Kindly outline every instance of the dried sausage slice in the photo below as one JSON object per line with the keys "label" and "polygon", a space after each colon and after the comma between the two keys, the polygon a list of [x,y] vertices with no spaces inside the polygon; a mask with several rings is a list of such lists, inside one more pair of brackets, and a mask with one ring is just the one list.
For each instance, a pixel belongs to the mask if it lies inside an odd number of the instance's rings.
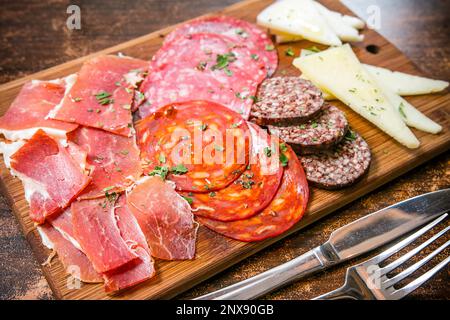
{"label": "dried sausage slice", "polygon": [[252,153],[251,162],[237,180],[225,188],[216,192],[206,193],[181,193],[190,202],[195,215],[217,220],[222,221],[232,221],[245,219],[255,215],[266,207],[271,201],[275,195],[280,184],[283,173],[283,168],[280,164],[276,153],[271,151],[271,143],[269,135],[263,130],[256,125],[249,123],[250,130],[252,134]]}
{"label": "dried sausage slice", "polygon": [[318,118],[311,120],[304,124],[284,127],[273,126],[269,126],[270,133],[278,136],[284,141],[290,144],[296,153],[301,154],[309,154],[316,153],[320,151],[329,150],[333,148],[342,141],[348,130],[348,122],[344,113],[337,108],[329,104],[325,104]]}
{"label": "dried sausage slice", "polygon": [[208,192],[222,189],[237,179],[248,163],[249,153],[248,149],[250,137],[248,126],[241,116],[225,107],[215,103],[204,101],[191,101],[166,106],[151,116],[144,119],[136,125],[138,141],[145,173],[153,175],[157,174],[163,176],[176,183],[177,190],[182,191]]}
{"label": "dried sausage slice", "polygon": [[360,180],[368,170],[371,162],[371,154],[369,146],[366,142],[360,135],[350,129],[343,141],[330,153],[317,154],[302,156],[301,161],[305,169],[307,178],[309,182],[318,187],[331,190],[349,186]]}
{"label": "dried sausage slice", "polygon": [[258,91],[257,97],[257,101],[252,107],[250,117],[252,121],[260,125],[271,125],[286,126],[304,123],[318,115],[324,102],[321,92],[310,81],[302,79],[298,77],[276,77],[264,80]]}
{"label": "dried sausage slice", "polygon": [[144,117],[156,111],[167,104],[192,100],[207,100],[223,104],[247,119],[259,84],[266,77],[266,70],[262,62],[254,59],[252,53],[248,48],[236,46],[233,41],[225,36],[199,33],[189,37],[182,37],[159,50],[152,60],[149,71],[149,75],[140,87],[145,96],[146,101],[139,109],[139,116]]}
{"label": "dried sausage slice", "polygon": [[307,183],[303,169],[295,154],[289,146],[284,154],[288,160],[288,165],[285,169],[280,187],[271,203],[260,213],[248,219],[228,222],[224,222],[200,217],[198,217],[198,221],[207,227],[223,235],[237,240],[249,242],[262,240],[276,236],[284,232],[290,228],[301,219],[305,211],[309,197],[309,192]]}
{"label": "dried sausage slice", "polygon": [[258,58],[264,62],[269,76],[273,74],[277,68],[278,62],[277,52],[274,48],[273,43],[267,33],[249,22],[226,16],[215,16],[211,17],[202,17],[189,22],[182,25],[166,36],[164,44],[168,44],[180,37],[186,35],[192,35],[198,33],[212,33],[224,35],[232,38],[237,43],[258,51]]}

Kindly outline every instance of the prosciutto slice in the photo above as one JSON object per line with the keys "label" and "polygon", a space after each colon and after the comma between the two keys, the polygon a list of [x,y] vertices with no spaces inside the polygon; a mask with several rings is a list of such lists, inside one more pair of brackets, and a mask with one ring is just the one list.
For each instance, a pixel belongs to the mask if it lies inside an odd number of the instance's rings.
{"label": "prosciutto slice", "polygon": [[21,148],[10,157],[10,166],[14,174],[22,181],[25,191],[25,197],[30,206],[30,216],[32,220],[40,224],[48,217],[61,212],[77,197],[90,182],[90,178],[84,174],[78,163],[76,163],[65,147],[41,130],[38,130]]}
{"label": "prosciutto slice", "polygon": [[105,196],[105,192],[120,192],[130,185],[133,181],[138,179],[142,172],[139,155],[139,150],[136,144],[135,137],[125,137],[113,134],[100,130],[84,127],[80,127],[69,135],[69,142],[73,142],[87,152],[87,164],[90,168],[92,181],[80,197],[82,199],[88,199]]}
{"label": "prosciutto slice", "polygon": [[115,270],[129,263],[138,258],[138,257],[130,248],[126,242],[122,237],[115,218],[114,211],[114,199],[102,198],[97,199],[77,201],[71,204],[73,230],[76,241],[79,243],[83,251],[91,261],[96,271],[100,273]]}
{"label": "prosciutto slice", "polygon": [[55,217],[50,218],[48,222],[38,227],[38,230],[45,246],[52,250],[56,251],[61,262],[69,274],[78,279],[84,282],[92,283],[103,282],[103,278],[101,274],[97,273],[93,267],[92,263],[82,251],[79,244],[74,238],[72,223],[72,215],[70,209],[66,209],[63,213]]}
{"label": "prosciutto slice", "polygon": [[151,258],[150,251],[143,233],[136,219],[127,207],[126,198],[123,194],[117,202],[115,210],[115,216],[120,233],[123,239],[131,249],[139,258],[133,261],[127,265],[112,272],[108,272],[104,274],[106,292],[117,291],[140,283],[154,276],[155,272],[153,259]]}
{"label": "prosciutto slice", "polygon": [[49,118],[55,119],[101,129],[117,134],[127,136],[131,135],[132,131],[132,121],[131,108],[134,98],[135,90],[138,84],[142,81],[145,74],[145,70],[148,66],[148,62],[133,58],[113,56],[100,56],[87,61],[82,67],[77,76],[76,80],[66,94],[60,104],[56,106],[48,115]]}
{"label": "prosciutto slice", "polygon": [[64,95],[65,89],[65,84],[64,80],[44,81],[33,80],[25,84],[22,88],[19,94],[13,102],[8,110],[0,119],[0,132],[9,140],[15,141],[21,139],[28,139],[32,137],[37,130],[41,129],[50,135],[59,138],[65,138],[67,132],[73,131],[78,125],[45,118],[50,110],[51,110],[60,102]]}
{"label": "prosciutto slice", "polygon": [[197,230],[198,226],[194,219],[188,202],[175,192],[174,187],[169,183],[164,181],[159,177],[155,176],[142,178],[127,196],[127,202],[129,208],[136,218],[142,230],[146,237],[153,256],[161,259],[170,260],[174,260],[193,259],[195,255],[195,249]]}

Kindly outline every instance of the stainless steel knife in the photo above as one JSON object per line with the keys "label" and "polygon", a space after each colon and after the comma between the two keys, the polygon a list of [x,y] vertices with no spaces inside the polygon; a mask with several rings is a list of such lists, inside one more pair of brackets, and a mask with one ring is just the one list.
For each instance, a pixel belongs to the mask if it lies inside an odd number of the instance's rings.
{"label": "stainless steel knife", "polygon": [[258,275],[230,286],[197,298],[194,300],[236,300],[253,299],[305,276],[324,269],[360,255],[383,245],[411,231],[442,214],[450,209],[450,188],[422,195],[400,202],[359,219],[334,231],[327,242],[292,260]]}

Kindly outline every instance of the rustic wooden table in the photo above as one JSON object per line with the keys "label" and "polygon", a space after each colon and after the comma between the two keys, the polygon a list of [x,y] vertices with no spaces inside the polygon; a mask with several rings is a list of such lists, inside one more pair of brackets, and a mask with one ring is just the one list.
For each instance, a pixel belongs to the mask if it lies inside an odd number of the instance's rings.
{"label": "rustic wooden table", "polygon": [[[142,35],[174,23],[230,5],[239,0],[149,0],[113,1],[101,0],[72,2],[80,5],[82,18],[81,30],[70,31],[66,28],[67,8],[72,1],[62,0],[44,1],[32,0],[0,1],[0,83],[4,83],[32,73]],[[369,213],[401,200],[427,192],[450,187],[450,152],[441,155],[324,219],[253,256],[181,295],[180,298],[191,298],[247,278],[287,261],[325,241],[331,231]],[[450,1],[436,0],[345,0],[346,5],[362,17],[367,17],[369,6],[376,5],[380,8],[381,18],[380,32],[412,59],[423,71],[433,77],[448,80],[450,76],[450,36],[449,23]],[[4,197],[0,195],[0,299],[49,299],[54,298]],[[346,268],[359,259],[345,264],[296,283],[264,297],[270,299],[308,299],[342,285]],[[412,299],[450,299],[448,268],[408,297]]]}

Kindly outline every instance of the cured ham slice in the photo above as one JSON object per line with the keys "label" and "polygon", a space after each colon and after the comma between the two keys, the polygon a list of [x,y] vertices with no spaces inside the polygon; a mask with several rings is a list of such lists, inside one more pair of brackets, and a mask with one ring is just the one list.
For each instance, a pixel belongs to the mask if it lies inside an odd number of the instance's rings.
{"label": "cured ham slice", "polygon": [[79,243],[83,251],[92,263],[96,271],[100,273],[115,270],[125,265],[138,258],[138,257],[130,248],[126,242],[122,237],[115,218],[114,211],[114,205],[115,199],[101,198],[100,199],[76,201],[71,205],[73,229],[76,241]]}
{"label": "cured ham slice", "polygon": [[103,197],[106,193],[118,192],[123,190],[140,177],[142,171],[140,163],[139,152],[134,136],[130,137],[125,137],[113,134],[100,130],[85,127],[81,127],[68,135],[69,141],[74,143],[83,149],[87,151],[87,163],[91,170],[90,177],[93,179],[91,183],[80,196],[81,199],[87,199],[99,197]]}
{"label": "cured ham slice", "polygon": [[138,181],[135,187],[127,196],[128,207],[136,218],[144,234],[151,249],[152,256],[162,259],[169,260],[174,260],[193,259],[195,255],[195,249],[197,230],[198,226],[195,222],[188,202],[175,192],[174,188],[169,182],[165,182],[159,177],[145,177]]}
{"label": "cured ham slice", "polygon": [[69,205],[73,199],[77,197],[90,182],[90,178],[84,174],[78,163],[76,163],[65,147],[41,130],[38,130],[35,135],[10,157],[10,166],[16,176],[20,178],[24,186],[25,192],[25,197],[30,206],[30,216],[32,220],[38,223],[43,223],[47,217],[59,213]]}
{"label": "cured ham slice", "polygon": [[105,283],[105,288],[106,292],[116,291],[124,289],[142,282],[154,276],[155,272],[153,259],[151,257],[149,248],[147,244],[146,239],[136,219],[127,207],[126,198],[123,194],[117,202],[115,210],[115,216],[120,233],[122,237],[129,246],[130,248],[139,258],[126,265],[111,272],[104,273]]}
{"label": "cured ham slice", "polygon": [[73,131],[78,125],[50,119],[46,119],[46,115],[60,102],[64,95],[65,89],[65,85],[64,80],[44,81],[33,80],[25,84],[22,88],[19,94],[13,102],[8,110],[0,119],[0,132],[9,140],[15,141],[21,139],[30,139],[36,131],[40,129],[44,130],[49,135],[59,138],[65,138],[67,132]]}
{"label": "cured ham slice", "polygon": [[103,277],[95,271],[92,264],[84,253],[75,247],[72,242],[67,239],[55,228],[50,223],[46,223],[38,227],[38,230],[43,240],[44,245],[50,249],[55,250],[60,260],[67,272],[75,278],[88,283],[94,283],[103,282]]}
{"label": "cured ham slice", "polygon": [[101,129],[117,134],[127,136],[131,135],[132,129],[132,121],[131,108],[134,98],[134,91],[137,86],[142,80],[149,63],[142,60],[125,57],[111,56],[100,56],[87,61],[82,67],[77,76],[76,80],[64,97],[61,103],[54,108],[48,115],[50,119],[55,119]]}

